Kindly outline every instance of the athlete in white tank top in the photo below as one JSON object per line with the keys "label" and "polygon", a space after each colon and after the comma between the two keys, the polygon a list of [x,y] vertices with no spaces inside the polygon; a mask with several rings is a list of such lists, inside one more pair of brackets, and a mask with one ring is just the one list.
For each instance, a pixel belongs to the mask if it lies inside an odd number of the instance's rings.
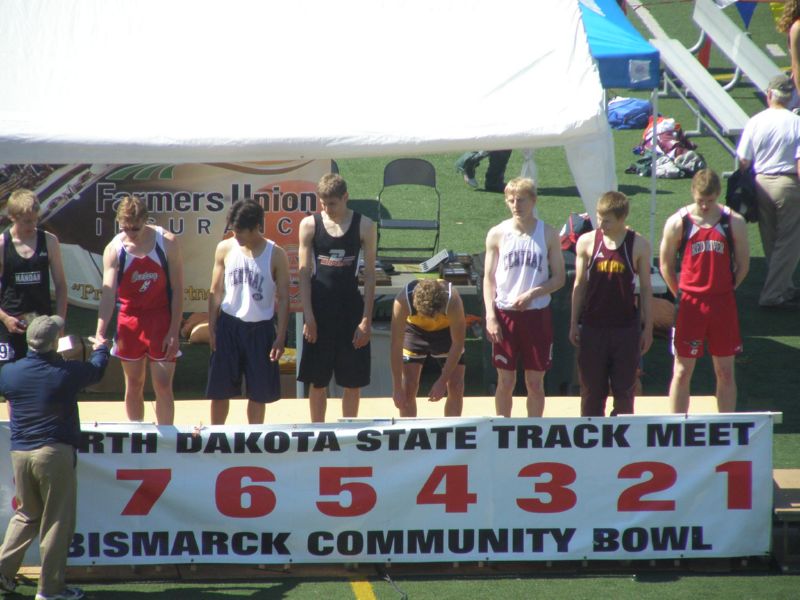
{"label": "athlete in white tank top", "polygon": [[276,286],[272,277],[271,260],[274,243],[268,239],[265,247],[258,257],[246,256],[239,246],[235,246],[227,258],[225,265],[225,292],[220,309],[227,314],[246,322],[258,322],[272,319],[275,312],[275,300]]}
{"label": "athlete in white tank top", "polygon": [[[550,278],[548,258],[544,224],[541,220],[537,221],[532,235],[525,233],[521,234],[516,231],[511,220],[503,223],[503,234],[500,244],[498,262],[496,272],[496,292],[495,303],[497,307],[506,310],[512,309],[514,300],[527,290],[541,285]],[[550,303],[551,295],[547,294],[533,299],[526,305],[525,310],[546,308]]]}

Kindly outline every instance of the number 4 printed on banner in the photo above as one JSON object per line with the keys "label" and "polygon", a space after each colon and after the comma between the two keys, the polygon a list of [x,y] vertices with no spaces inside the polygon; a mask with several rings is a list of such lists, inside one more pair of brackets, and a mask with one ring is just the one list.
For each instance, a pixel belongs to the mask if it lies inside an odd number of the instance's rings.
{"label": "number 4 printed on banner", "polygon": [[[446,513],[460,513],[467,512],[469,505],[477,503],[477,494],[469,492],[468,477],[468,465],[435,466],[430,475],[417,496],[417,504],[444,504]],[[445,488],[444,492],[435,492],[443,482]]]}

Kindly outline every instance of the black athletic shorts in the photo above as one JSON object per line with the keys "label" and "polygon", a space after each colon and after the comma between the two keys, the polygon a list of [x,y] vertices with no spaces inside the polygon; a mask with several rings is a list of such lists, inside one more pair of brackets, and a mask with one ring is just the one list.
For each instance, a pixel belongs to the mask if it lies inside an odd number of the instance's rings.
{"label": "black athletic shorts", "polygon": [[338,386],[346,388],[359,388],[370,384],[370,367],[371,355],[370,344],[358,349],[354,348],[352,341],[355,331],[363,316],[363,299],[359,295],[346,301],[330,302],[320,301],[314,305],[314,312],[317,325],[317,342],[310,344],[304,340],[299,371],[298,381],[318,387],[327,387],[333,375]]}

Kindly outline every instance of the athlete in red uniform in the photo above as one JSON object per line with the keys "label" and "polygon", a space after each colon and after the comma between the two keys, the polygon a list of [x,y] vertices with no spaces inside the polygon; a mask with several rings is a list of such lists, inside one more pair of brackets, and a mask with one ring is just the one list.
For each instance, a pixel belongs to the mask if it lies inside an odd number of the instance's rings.
{"label": "athlete in red uniform", "polygon": [[117,219],[121,232],[105,247],[104,256],[103,292],[99,308],[96,338],[104,344],[107,327],[113,313],[115,301],[119,304],[116,338],[112,354],[121,359],[125,378],[125,403],[128,419],[140,422],[144,417],[144,403],[143,394],[148,358],[156,403],[156,416],[159,424],[172,424],[174,417],[172,382],[179,345],[178,332],[182,316],[183,271],[179,245],[173,234],[164,231],[159,227],[146,224],[148,214],[145,202],[138,197],[127,196],[118,204]]}
{"label": "athlete in red uniform", "polygon": [[[743,280],[749,269],[749,251],[745,222],[739,214],[716,203],[721,187],[718,175],[710,169],[703,169],[694,176],[691,189],[694,203],[683,208],[666,221],[660,249],[660,269],[668,288],[679,300],[674,342],[674,370],[669,392],[674,413],[688,412],[690,382],[697,358],[703,355],[703,344],[707,341],[717,380],[716,394],[719,412],[735,412],[737,391],[734,374],[734,356],[742,351],[734,290]],[[676,273],[676,256],[681,252],[680,274]]]}

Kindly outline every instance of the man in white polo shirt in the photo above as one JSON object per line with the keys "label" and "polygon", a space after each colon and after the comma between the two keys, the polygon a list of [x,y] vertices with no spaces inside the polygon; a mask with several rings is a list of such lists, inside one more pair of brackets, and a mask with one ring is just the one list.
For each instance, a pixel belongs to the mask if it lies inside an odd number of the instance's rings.
{"label": "man in white polo shirt", "polygon": [[780,75],[770,81],[767,93],[768,107],[749,120],[742,134],[737,150],[741,169],[746,170],[752,165],[756,174],[756,186],[759,214],[759,230],[768,267],[767,277],[760,295],[759,304],[765,308],[800,310],[800,291],[794,287],[793,276],[800,257],[800,182],[797,177],[800,166],[800,117],[787,109],[794,89],[792,81],[788,76]]}

